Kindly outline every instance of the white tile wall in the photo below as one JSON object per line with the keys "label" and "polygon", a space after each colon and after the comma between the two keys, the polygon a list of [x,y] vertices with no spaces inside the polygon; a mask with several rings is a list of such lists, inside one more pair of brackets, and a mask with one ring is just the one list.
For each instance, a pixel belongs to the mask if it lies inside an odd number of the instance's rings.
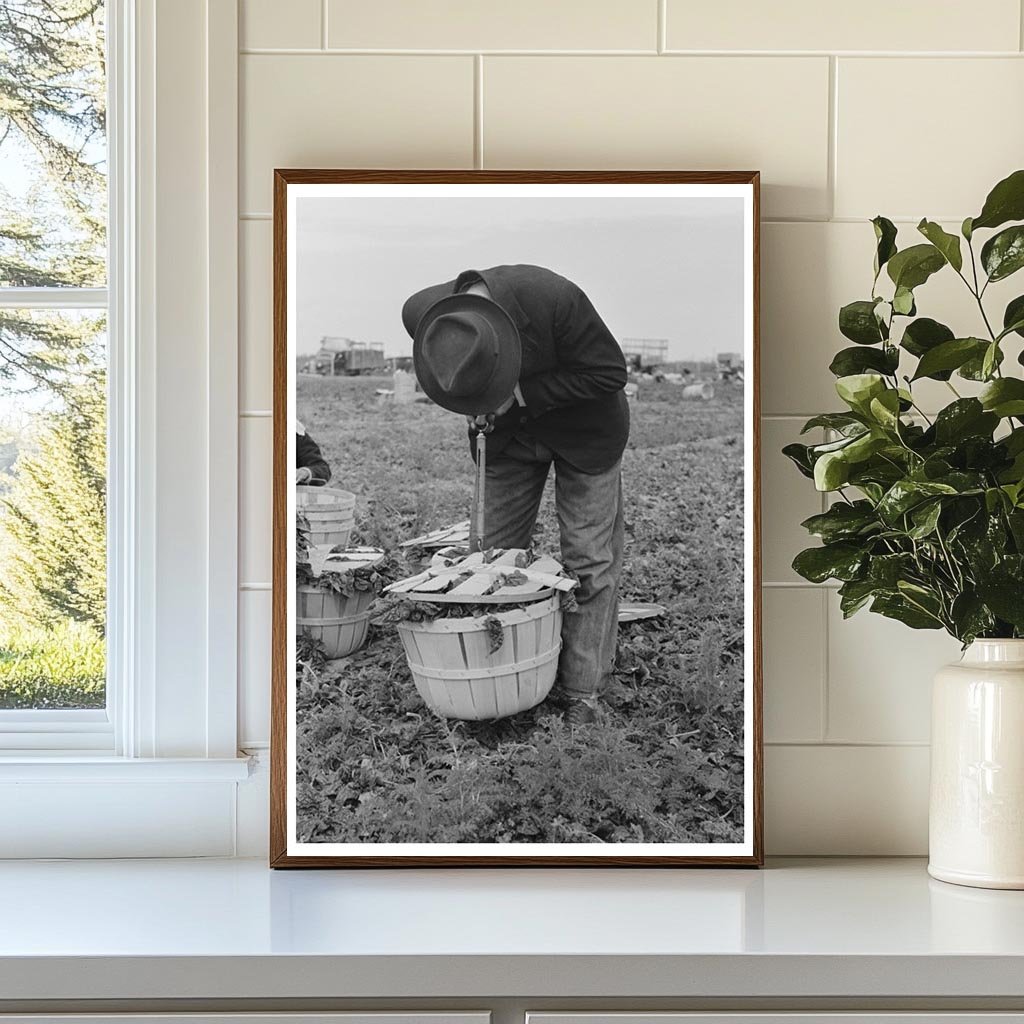
{"label": "white tile wall", "polygon": [[819,0],[786,0],[782,3],[759,4],[744,0],[717,0],[713,3],[690,0],[667,0],[667,45],[670,50],[834,51],[1015,51],[1020,13],[1018,0],[987,0],[977,5],[939,0],[860,0],[856,4],[824,3]]}
{"label": "white tile wall", "polygon": [[[898,60],[871,58],[839,59],[837,71],[837,149],[835,211],[840,216],[870,217],[883,210],[890,216],[957,220],[978,211],[988,189],[997,180],[1020,166],[1024,147],[1024,62],[1019,58],[957,58],[945,57]],[[885,125],[893,125],[891,142]],[[945,5],[934,4],[936,11],[945,11]],[[895,128],[894,116],[902,126]]]}
{"label": "white tile wall", "polygon": [[824,57],[764,58],[533,56],[485,58],[483,73],[483,154],[486,167],[761,169],[763,208],[768,216],[824,217],[828,206],[828,60]]}
{"label": "white tile wall", "polygon": [[762,571],[764,582],[771,584],[797,583],[802,579],[790,568],[793,557],[813,542],[799,524],[807,518],[824,511],[823,497],[780,450],[792,442],[815,443],[823,440],[822,431],[815,431],[801,437],[800,431],[804,422],[803,418],[767,418],[762,420],[762,486],[763,530]]}
{"label": "white tile wall", "polygon": [[239,39],[241,48],[296,48],[319,49],[322,41],[322,0],[287,0],[287,17],[282,17],[283,6],[280,0],[242,0],[240,6]]}
{"label": "white tile wall", "polygon": [[473,57],[253,54],[241,57],[241,200],[243,212],[270,212],[272,205],[272,172],[275,167],[383,166],[452,168],[473,166]]}
{"label": "white tile wall", "polygon": [[239,572],[241,585],[269,584],[271,577],[272,508],[271,497],[272,459],[272,419],[268,416],[244,416],[241,421],[239,434],[240,458],[240,533]]}
{"label": "white tile wall", "polygon": [[816,743],[823,740],[825,732],[825,697],[823,684],[826,659],[826,609],[832,595],[822,588],[792,587],[771,587],[763,593],[763,667],[765,739],[770,743]]}
{"label": "white tile wall", "polygon": [[477,0],[446,0],[442,3],[425,3],[421,0],[328,0],[328,43],[329,47],[426,50],[578,50],[657,51],[657,0],[561,0],[556,5],[547,0],[517,0],[513,3],[482,3]]}
{"label": "white tile wall", "polygon": [[[844,623],[833,590],[806,586],[788,566],[805,540],[798,521],[821,509],[821,499],[778,453],[809,413],[835,406],[827,363],[841,342],[834,325],[839,305],[869,294],[873,234],[865,219],[880,212],[899,220],[905,238],[923,214],[953,224],[976,211],[991,183],[1024,162],[1024,67],[1019,0],[988,0],[975,4],[869,0],[847,7],[802,0],[757,5],[738,0],[597,0],[560,3],[448,0],[427,6],[412,0],[292,0],[241,0],[241,405],[243,413],[264,412],[270,405],[270,173],[275,166],[760,168],[763,176],[763,375],[766,799],[767,846],[770,853],[923,853],[927,843],[928,681],[936,666],[956,656],[957,645],[940,634],[916,632],[865,613]],[[266,743],[269,681],[269,545],[270,420],[245,414],[241,426],[241,736],[251,745]],[[974,333],[977,311],[948,273],[918,290],[921,312]],[[931,409],[946,401],[947,390],[938,387],[925,397]]]}
{"label": "white tile wall", "polygon": [[[242,680],[269,680],[271,647],[271,591],[267,589],[243,590],[240,594],[239,617],[239,675]],[[269,687],[262,685],[243,685],[240,695],[238,715],[239,744],[242,750],[265,744],[268,738],[267,723],[270,717],[270,700]]]}
{"label": "white tile wall", "polygon": [[239,265],[240,287],[239,328],[242,341],[239,360],[240,382],[239,408],[245,411],[269,411],[272,406],[272,226],[270,219],[241,221],[239,235]]}

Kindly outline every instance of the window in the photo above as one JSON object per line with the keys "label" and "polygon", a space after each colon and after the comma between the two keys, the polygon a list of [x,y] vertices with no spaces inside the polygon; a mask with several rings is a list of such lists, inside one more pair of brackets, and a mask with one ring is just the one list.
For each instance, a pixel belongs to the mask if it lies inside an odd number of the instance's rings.
{"label": "window", "polygon": [[0,732],[23,737],[12,746],[38,746],[41,734],[54,746],[105,747],[111,745],[107,684],[107,205],[107,92],[104,0],[5,0],[0,5],[0,221]]}

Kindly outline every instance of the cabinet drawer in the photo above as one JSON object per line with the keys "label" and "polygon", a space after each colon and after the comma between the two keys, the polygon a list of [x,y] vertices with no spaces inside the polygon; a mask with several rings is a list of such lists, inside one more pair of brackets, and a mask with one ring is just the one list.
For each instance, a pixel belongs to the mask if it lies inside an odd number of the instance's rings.
{"label": "cabinet drawer", "polygon": [[130,1013],[5,1015],[0,1012],[0,1024],[490,1024],[490,1012],[437,1011],[425,1012],[384,1012],[358,1011],[326,1013],[221,1013],[211,1012],[191,1013],[135,1014]]}
{"label": "cabinet drawer", "polygon": [[886,1012],[800,1012],[787,1011],[772,1013],[657,1012],[639,1013],[617,1012],[598,1013],[548,1012],[529,1012],[525,1024],[1024,1024],[1024,1013],[978,1012],[955,1011],[946,1013],[941,1011],[892,1013]]}

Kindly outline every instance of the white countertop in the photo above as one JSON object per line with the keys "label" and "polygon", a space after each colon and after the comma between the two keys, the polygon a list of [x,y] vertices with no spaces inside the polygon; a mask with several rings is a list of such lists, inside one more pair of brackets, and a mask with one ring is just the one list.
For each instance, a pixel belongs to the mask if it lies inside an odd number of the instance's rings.
{"label": "white countertop", "polygon": [[967,889],[931,880],[917,859],[799,859],[771,861],[765,870],[575,869],[501,870],[271,871],[260,861],[222,860],[87,862],[7,862],[0,865],[0,999],[160,999],[188,994],[194,998],[307,998],[625,996],[700,998],[777,996],[1024,997],[1024,894]]}

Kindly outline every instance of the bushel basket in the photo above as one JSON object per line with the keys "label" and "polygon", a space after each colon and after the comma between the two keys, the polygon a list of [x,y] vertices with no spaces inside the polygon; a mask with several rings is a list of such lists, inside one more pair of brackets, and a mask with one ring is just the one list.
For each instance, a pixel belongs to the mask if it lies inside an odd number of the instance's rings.
{"label": "bushel basket", "polygon": [[428,706],[445,717],[468,720],[487,720],[505,717],[529,709],[544,700],[554,684],[561,645],[562,613],[558,594],[522,609],[503,610],[496,606],[494,615],[503,625],[503,643],[491,654],[486,617],[441,618],[431,621],[398,623],[398,629],[417,691]]}
{"label": "bushel basket", "polygon": [[330,487],[298,485],[296,489],[296,510],[307,519],[310,529],[310,546],[348,546],[354,523],[355,494]]}
{"label": "bushel basket", "polygon": [[[296,606],[296,626],[298,633],[308,635],[322,643],[325,655],[329,659],[344,657],[358,650],[366,641],[369,626],[370,608],[377,595],[371,590],[357,590],[349,595],[309,583],[297,585]],[[322,546],[311,550],[311,559],[318,577],[324,573],[343,573],[350,569],[373,565],[381,561],[384,552],[374,548],[353,548],[334,553]]]}

